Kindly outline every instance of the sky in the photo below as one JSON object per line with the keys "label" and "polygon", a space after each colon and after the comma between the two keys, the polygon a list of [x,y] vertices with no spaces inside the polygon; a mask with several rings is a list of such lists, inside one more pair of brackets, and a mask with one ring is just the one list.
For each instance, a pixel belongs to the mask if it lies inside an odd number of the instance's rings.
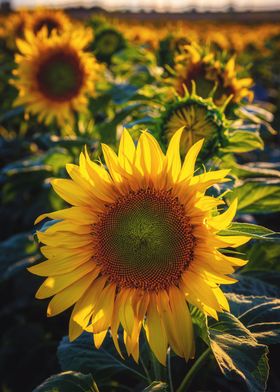
{"label": "sky", "polygon": [[117,10],[123,8],[133,10],[145,9],[147,10],[154,9],[160,12],[169,11],[180,11],[186,9],[195,8],[199,11],[212,10],[222,10],[228,7],[229,5],[238,10],[276,10],[276,9],[280,10],[280,0],[199,0],[176,0],[172,1],[164,0],[11,0],[11,3],[14,8],[25,6],[64,6],[68,5],[93,6],[100,6],[109,10]]}

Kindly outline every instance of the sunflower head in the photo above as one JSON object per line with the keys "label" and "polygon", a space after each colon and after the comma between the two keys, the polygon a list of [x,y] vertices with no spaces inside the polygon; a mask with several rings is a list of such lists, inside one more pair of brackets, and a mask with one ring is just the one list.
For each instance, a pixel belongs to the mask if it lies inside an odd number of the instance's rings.
{"label": "sunflower head", "polygon": [[30,19],[30,15],[27,11],[23,10],[20,11],[11,13],[8,17],[3,20],[4,30],[3,34],[4,33],[6,38],[8,47],[13,50],[16,49],[16,40],[19,38],[23,38],[25,30],[28,26]]}
{"label": "sunflower head", "polygon": [[28,23],[28,27],[35,35],[44,28],[46,28],[49,34],[54,30],[60,33],[70,28],[71,24],[70,20],[64,12],[59,10],[43,9],[37,9],[32,13]]}
{"label": "sunflower head", "polygon": [[46,217],[55,220],[46,231],[37,233],[40,242],[45,245],[40,248],[47,260],[28,269],[33,273],[47,278],[36,293],[37,298],[53,297],[48,306],[48,315],[53,316],[74,305],[69,326],[70,340],[76,339],[84,330],[93,333],[95,345],[100,347],[109,329],[117,350],[122,355],[118,339],[123,339],[128,354],[138,361],[139,355],[139,336],[143,326],[149,345],[160,362],[165,364],[167,347],[171,346],[176,354],[186,359],[194,356],[194,346],[193,329],[188,304],[196,306],[206,314],[217,318],[217,313],[228,309],[228,303],[219,286],[236,282],[228,275],[234,271],[234,266],[244,265],[246,261],[225,255],[219,248],[235,247],[247,242],[247,237],[222,237],[218,232],[229,226],[235,214],[237,205],[236,201],[222,214],[217,214],[217,206],[223,205],[223,200],[205,195],[206,190],[216,183],[225,183],[228,170],[213,171],[194,176],[195,161],[203,142],[198,142],[191,147],[182,164],[180,156],[181,129],[174,134],[170,141],[166,154],[161,149],[155,138],[147,132],[142,133],[136,146],[128,132],[124,130],[120,142],[118,155],[107,145],[102,146],[106,167],[91,160],[86,151],[80,155],[79,165],[66,165],[71,179],[57,179],[52,182],[55,191],[72,206],[64,210],[44,214],[37,219],[37,223]]}
{"label": "sunflower head", "polygon": [[18,39],[18,48],[20,53],[15,57],[17,68],[14,72],[15,78],[12,82],[19,91],[19,95],[14,105],[25,105],[27,111],[38,115],[40,120],[44,120],[48,125],[54,118],[61,126],[67,121],[72,121],[74,111],[79,111],[84,112],[86,109],[88,96],[92,96],[95,91],[95,83],[100,77],[100,72],[101,68],[96,61],[93,55],[86,52],[84,48],[88,43],[92,36],[87,30],[77,30],[74,32],[67,31],[60,35],[54,30],[50,36],[47,29],[43,28],[36,36],[32,32],[27,32],[25,41]]}
{"label": "sunflower head", "polygon": [[231,57],[228,61],[224,63],[222,67],[219,70],[219,74],[218,78],[220,82],[215,93],[215,99],[218,104],[222,103],[226,100],[228,96],[232,96],[231,102],[237,105],[245,101],[251,102],[254,97],[253,91],[250,89],[253,85],[253,79],[249,77],[239,78],[235,61],[235,57]]}
{"label": "sunflower head", "polygon": [[174,36],[171,34],[167,35],[169,36],[164,37],[164,39],[160,40],[159,44],[158,53],[158,64],[163,67],[167,65],[172,67],[173,65],[174,67],[174,60],[175,56],[179,54],[182,47],[188,44],[189,43],[187,39],[186,38],[182,36],[178,37]]}
{"label": "sunflower head", "polygon": [[125,40],[122,33],[112,27],[104,27],[98,30],[97,30],[92,46],[92,48],[98,60],[103,62],[110,63],[111,57],[117,52],[125,48],[126,44]]}
{"label": "sunflower head", "polygon": [[160,134],[163,141],[168,144],[172,137],[179,128],[183,128],[180,151],[182,155],[195,143],[202,138],[204,139],[204,145],[200,155],[201,160],[206,159],[215,154],[222,145],[225,137],[225,133],[228,128],[228,122],[224,114],[224,108],[220,108],[214,104],[212,98],[202,98],[195,93],[195,83],[193,86],[193,91],[190,95],[186,88],[184,97],[179,97],[175,100],[171,101],[166,105],[166,109],[161,116],[160,121]]}
{"label": "sunflower head", "polygon": [[221,105],[231,96],[231,103],[238,104],[245,100],[252,100],[254,94],[249,89],[252,85],[252,78],[239,78],[236,71],[235,61],[234,57],[227,60],[225,54],[215,54],[210,51],[208,47],[203,47],[193,44],[184,46],[184,52],[177,56],[175,59],[173,84],[178,94],[183,95],[185,88],[190,89],[193,81],[196,83],[197,93],[204,98],[208,98],[211,94],[216,104]]}

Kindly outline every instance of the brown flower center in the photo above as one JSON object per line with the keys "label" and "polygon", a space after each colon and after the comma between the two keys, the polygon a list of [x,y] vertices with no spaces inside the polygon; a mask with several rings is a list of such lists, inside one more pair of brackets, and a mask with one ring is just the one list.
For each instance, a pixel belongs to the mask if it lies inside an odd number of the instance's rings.
{"label": "brown flower center", "polygon": [[51,100],[61,102],[68,101],[77,96],[79,93],[84,81],[84,70],[81,66],[78,56],[73,52],[64,52],[61,50],[56,50],[48,55],[41,63],[38,68],[37,75],[38,88],[41,93]]}
{"label": "brown flower center", "polygon": [[131,191],[126,195],[107,207],[106,211],[101,215],[98,223],[93,226],[93,231],[95,251],[95,260],[101,268],[101,273],[107,276],[111,282],[116,283],[118,287],[123,287],[141,289],[151,291],[158,291],[179,283],[182,273],[186,270],[193,258],[193,253],[195,242],[190,221],[186,215],[184,206],[168,191],[161,191],[148,188],[136,191]]}

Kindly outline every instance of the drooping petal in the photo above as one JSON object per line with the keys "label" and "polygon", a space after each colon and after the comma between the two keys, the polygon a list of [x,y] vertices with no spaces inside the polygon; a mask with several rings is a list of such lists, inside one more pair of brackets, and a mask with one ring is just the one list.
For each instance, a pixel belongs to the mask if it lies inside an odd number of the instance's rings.
{"label": "drooping petal", "polygon": [[153,352],[161,364],[165,365],[166,362],[167,346],[168,343],[165,329],[162,321],[159,315],[157,308],[155,295],[151,295],[150,302],[148,307],[146,321],[144,325],[148,342]]}
{"label": "drooping petal", "polygon": [[94,310],[97,303],[100,299],[101,294],[106,282],[105,276],[100,278],[96,279],[84,294],[77,302],[74,307],[70,318],[69,329],[69,337],[70,341],[75,340],[83,331],[88,326],[89,322]]}
{"label": "drooping petal", "polygon": [[184,357],[186,361],[190,358],[194,356],[194,345],[193,326],[189,310],[183,294],[175,285],[169,289],[170,305],[175,322],[177,339],[180,343],[182,352]]}
{"label": "drooping petal", "polygon": [[115,297],[116,285],[114,284],[108,284],[102,292],[101,298],[97,303],[94,311],[92,319],[92,323],[89,327],[94,334],[98,334],[105,330],[106,330],[110,327],[114,308]]}

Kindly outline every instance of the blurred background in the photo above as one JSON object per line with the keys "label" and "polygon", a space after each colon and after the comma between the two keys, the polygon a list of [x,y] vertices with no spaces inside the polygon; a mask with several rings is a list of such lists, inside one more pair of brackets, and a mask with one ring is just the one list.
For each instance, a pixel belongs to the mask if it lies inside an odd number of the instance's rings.
{"label": "blurred background", "polygon": [[128,9],[132,11],[137,11],[142,10],[149,11],[154,10],[158,12],[174,12],[192,10],[194,9],[199,12],[210,11],[225,11],[233,9],[237,11],[251,11],[280,10],[280,4],[279,0],[269,0],[264,2],[263,0],[251,0],[247,1],[241,0],[180,0],[173,1],[165,0],[101,0],[97,1],[89,0],[12,0],[1,0],[0,3],[7,5],[9,4],[13,8],[17,8],[25,6],[32,7],[41,6],[76,7],[101,7],[110,10]]}

